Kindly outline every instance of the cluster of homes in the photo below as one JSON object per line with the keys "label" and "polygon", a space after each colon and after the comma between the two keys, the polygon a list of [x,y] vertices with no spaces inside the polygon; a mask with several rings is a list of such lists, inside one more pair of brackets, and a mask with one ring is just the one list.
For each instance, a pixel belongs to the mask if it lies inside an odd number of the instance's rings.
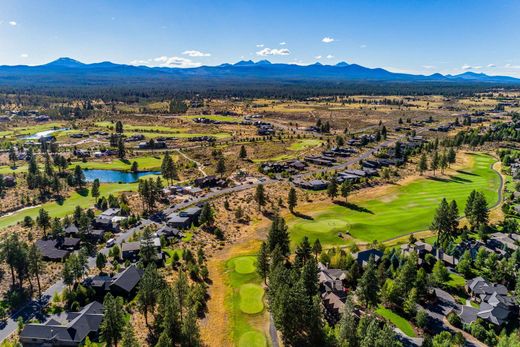
{"label": "cluster of homes", "polygon": [[480,277],[476,277],[467,282],[465,288],[473,301],[479,303],[479,307],[463,305],[458,315],[463,323],[470,324],[480,318],[498,327],[505,325],[513,318],[518,317],[518,307],[516,304],[515,298],[509,295],[508,290],[504,285],[491,283]]}
{"label": "cluster of homes", "polygon": [[85,306],[76,312],[62,312],[58,314],[51,315],[44,323],[32,323],[26,324],[20,334],[19,338],[22,345],[27,347],[38,346],[79,346],[83,345],[88,337],[92,341],[98,340],[100,328],[103,318],[103,314],[104,308],[102,302],[105,295],[109,293],[115,296],[120,296],[129,299],[133,298],[136,294],[139,283],[143,275],[143,271],[133,264],[114,275],[100,275],[87,278],[83,281],[83,285],[88,288],[93,288],[95,295],[95,300]]}
{"label": "cluster of homes", "polygon": [[297,174],[306,169],[308,166],[306,163],[299,160],[291,160],[283,162],[266,162],[260,165],[260,171],[265,174],[278,174],[286,172],[292,175]]}
{"label": "cluster of homes", "polygon": [[[64,234],[54,238],[49,236],[45,238],[36,241],[36,245],[41,253],[43,259],[49,261],[62,261],[72,252],[81,248],[82,232],[79,227],[74,223],[72,223],[64,229]],[[103,242],[107,232],[116,233],[120,231],[119,223],[127,217],[120,216],[121,210],[117,208],[109,208],[94,219],[88,229],[83,236],[83,239],[95,244]]]}
{"label": "cluster of homes", "polygon": [[93,154],[91,151],[84,149],[75,149],[72,154],[79,158],[88,158],[92,156],[92,155],[96,158],[100,158],[117,155],[118,154],[116,150],[105,149],[93,152]]}
{"label": "cluster of homes", "polygon": [[[479,308],[466,305],[462,305],[457,313],[463,323],[468,324],[474,322],[477,318],[481,318],[497,326],[501,326],[508,323],[509,319],[517,315],[518,309],[513,297],[509,295],[506,287],[500,284],[491,283],[485,280],[481,277],[477,277],[467,282],[465,288],[472,301],[480,304]],[[437,260],[441,261],[449,268],[453,269],[458,263],[460,258],[464,252],[468,251],[472,258],[475,259],[480,249],[498,254],[500,257],[505,256],[518,248],[517,240],[520,239],[517,235],[512,235],[501,233],[496,233],[491,235],[488,241],[484,242],[476,240],[472,240],[464,241],[457,245],[451,254],[444,253],[439,249],[427,243],[420,241],[410,244],[402,245],[401,248],[404,254],[414,252],[418,254],[419,258],[419,266],[423,265],[427,254],[433,255]]]}
{"label": "cluster of homes", "polygon": [[[346,271],[339,269],[329,269],[326,264],[318,263],[318,267],[319,271],[318,276],[320,294],[322,307],[324,314],[324,316],[330,324],[334,325],[339,321],[345,302],[349,290],[345,287]],[[374,249],[369,249],[352,254],[354,259],[359,265],[361,268],[365,268],[372,256],[377,263],[383,255],[381,251]]]}

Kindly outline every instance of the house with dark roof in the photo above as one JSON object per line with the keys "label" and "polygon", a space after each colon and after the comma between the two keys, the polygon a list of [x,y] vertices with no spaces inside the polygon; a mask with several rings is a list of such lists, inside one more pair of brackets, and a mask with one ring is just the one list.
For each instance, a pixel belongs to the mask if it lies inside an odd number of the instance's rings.
{"label": "house with dark roof", "polygon": [[179,229],[174,228],[167,225],[163,225],[162,227],[158,229],[156,233],[158,237],[164,236],[169,239],[180,239],[185,236],[184,235]]}
{"label": "house with dark roof", "polygon": [[355,261],[356,260],[360,266],[364,267],[369,264],[368,263],[371,257],[374,257],[374,259],[376,263],[380,260],[384,253],[376,249],[368,249],[366,250],[360,251],[356,253],[352,254]]}
{"label": "house with dark roof", "polygon": [[466,290],[473,300],[480,303],[480,308],[476,308],[467,306],[462,306],[461,310],[458,314],[464,324],[468,324],[472,323],[478,318],[485,320],[497,326],[501,326],[508,323],[514,317],[518,316],[518,310],[514,298],[508,295],[508,291],[506,287],[500,284],[491,283],[480,277],[476,277],[466,282]]}
{"label": "house with dark roof", "polygon": [[296,180],[292,182],[297,186],[303,189],[318,191],[319,190],[323,190],[327,188],[328,184],[328,182],[324,180],[312,180],[308,181]]}
{"label": "house with dark roof", "polygon": [[339,269],[329,269],[325,264],[320,263],[318,264],[319,274],[318,272],[319,289],[324,316],[330,324],[334,324],[340,319],[347,293],[343,284],[346,277],[346,271]]}
{"label": "house with dark roof", "polygon": [[54,239],[50,239],[46,240],[41,239],[36,241],[36,246],[41,254],[43,259],[47,261],[62,261],[70,254],[69,250],[60,249],[59,247],[58,240]]}
{"label": "house with dark roof", "polygon": [[32,323],[26,324],[20,334],[20,342],[24,347],[49,346],[79,346],[83,344],[88,336],[91,341],[96,341],[99,334],[99,330],[103,317],[103,304],[95,301],[83,307],[79,312],[64,312],[57,315],[53,315],[44,323]]}

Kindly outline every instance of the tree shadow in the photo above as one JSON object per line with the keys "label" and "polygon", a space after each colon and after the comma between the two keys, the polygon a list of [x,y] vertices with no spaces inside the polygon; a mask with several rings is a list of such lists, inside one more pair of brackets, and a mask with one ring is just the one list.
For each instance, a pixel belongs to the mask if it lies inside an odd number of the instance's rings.
{"label": "tree shadow", "polygon": [[455,171],[461,174],[473,176],[479,176],[478,174],[472,173],[467,171],[461,170],[457,170]]}
{"label": "tree shadow", "polygon": [[87,197],[89,193],[89,189],[87,188],[80,188],[82,189],[77,189],[76,192],[80,195],[84,197]]}
{"label": "tree shadow", "polygon": [[473,181],[469,179],[456,176],[454,176],[450,175],[451,180],[455,182],[468,183],[472,182]]}
{"label": "tree shadow", "polygon": [[314,220],[314,218],[312,216],[306,215],[300,212],[294,211],[293,210],[293,215],[299,218],[305,219],[308,220]]}
{"label": "tree shadow", "polygon": [[374,214],[374,212],[364,207],[357,205],[353,203],[341,201],[334,201],[335,204],[342,206],[349,209],[353,210],[357,212],[367,213],[370,214]]}
{"label": "tree shadow", "polygon": [[124,164],[129,165],[131,164],[130,160],[129,160],[125,158],[120,158],[119,160],[124,163]]}
{"label": "tree shadow", "polygon": [[449,182],[462,183],[460,182],[454,181],[451,179],[441,177],[433,176],[429,176],[427,179],[434,181],[447,183]]}

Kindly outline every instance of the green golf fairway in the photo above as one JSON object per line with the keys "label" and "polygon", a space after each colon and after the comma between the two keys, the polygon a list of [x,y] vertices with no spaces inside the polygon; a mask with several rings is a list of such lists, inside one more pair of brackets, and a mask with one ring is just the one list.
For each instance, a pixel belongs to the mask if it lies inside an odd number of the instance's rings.
{"label": "green golf fairway", "polygon": [[251,256],[243,256],[245,257],[241,257],[235,258],[233,261],[235,273],[236,272],[240,274],[246,274],[253,273],[256,269],[255,263],[256,261],[255,257]]}
{"label": "green golf fairway", "polygon": [[246,283],[241,286],[239,294],[240,296],[240,308],[242,312],[249,314],[255,314],[263,311],[264,306],[263,301],[264,289],[259,285],[251,283]]}
{"label": "green golf fairway", "polygon": [[[30,207],[6,216],[0,217],[0,229],[2,229],[15,224],[23,220],[25,216],[29,216],[35,219],[38,214],[40,209],[43,208],[48,211],[51,217],[57,217],[62,218],[69,214],[72,214],[76,206],[79,206],[83,208],[89,208],[94,205],[95,199],[91,195],[84,196],[76,192],[73,192],[70,197],[65,200],[61,205],[54,201],[48,202],[40,206]],[[100,190],[101,196],[107,197],[111,194],[116,195],[119,193],[126,191],[136,191],[138,183],[123,184],[113,183],[100,184]]]}
{"label": "green golf fairway", "polygon": [[369,200],[357,199],[348,207],[330,203],[325,209],[310,214],[313,219],[305,219],[290,215],[287,219],[293,243],[299,242],[304,236],[308,236],[312,243],[317,237],[324,245],[338,245],[347,243],[337,235],[340,232],[344,233],[349,231],[351,236],[358,240],[371,242],[375,240],[382,241],[404,234],[428,229],[431,223],[436,209],[443,198],[456,201],[461,215],[464,210],[466,199],[473,189],[484,192],[490,208],[498,202],[498,191],[500,187],[500,176],[490,167],[497,160],[490,156],[483,154],[469,154],[471,161],[468,167],[447,178],[424,177],[407,184],[390,187],[385,195],[378,198]]}
{"label": "green golf fairway", "polygon": [[263,333],[256,331],[250,331],[245,333],[240,337],[238,346],[241,347],[266,347],[267,345],[266,337]]}

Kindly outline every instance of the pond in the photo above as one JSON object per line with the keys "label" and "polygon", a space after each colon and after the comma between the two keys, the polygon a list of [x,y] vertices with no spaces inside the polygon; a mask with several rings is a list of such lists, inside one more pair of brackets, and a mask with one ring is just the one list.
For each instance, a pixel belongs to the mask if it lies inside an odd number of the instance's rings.
{"label": "pond", "polygon": [[90,182],[94,181],[96,178],[99,179],[101,183],[119,183],[117,182],[126,183],[133,183],[138,181],[140,177],[151,175],[157,175],[161,173],[158,171],[147,171],[134,173],[115,170],[102,170],[94,169],[92,170],[84,170],[84,174],[87,181]]}
{"label": "pond", "polygon": [[28,140],[38,140],[41,138],[47,137],[48,136],[58,131],[69,130],[66,128],[62,128],[60,129],[55,129],[47,130],[35,133],[35,134],[24,136],[23,139]]}

